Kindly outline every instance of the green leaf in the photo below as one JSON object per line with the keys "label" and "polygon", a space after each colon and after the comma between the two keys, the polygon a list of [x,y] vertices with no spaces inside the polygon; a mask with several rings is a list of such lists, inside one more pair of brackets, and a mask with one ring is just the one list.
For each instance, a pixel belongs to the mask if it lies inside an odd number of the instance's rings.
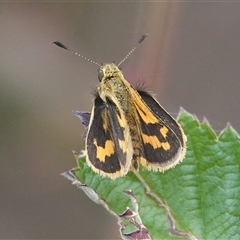
{"label": "green leaf", "polygon": [[[205,119],[201,124],[195,117],[184,111],[182,111],[179,117],[179,121],[183,127],[184,131],[187,136],[187,151],[185,159],[174,168],[168,170],[163,173],[159,172],[152,172],[142,169],[136,175],[131,171],[124,177],[113,180],[107,178],[103,178],[91,170],[86,163],[84,156],[80,156],[76,155],[78,167],[70,171],[62,174],[87,193],[92,200],[103,205],[113,214],[117,217],[121,226],[125,225],[126,229],[120,228],[123,237],[128,238],[135,237],[139,239],[146,239],[151,236],[152,239],[196,239],[240,239],[240,137],[231,126],[227,126],[218,137]],[[130,216],[120,215],[126,212],[129,207]],[[131,194],[125,194],[124,191],[131,190]],[[144,235],[148,231],[150,235]],[[126,235],[129,231],[131,235]]]}

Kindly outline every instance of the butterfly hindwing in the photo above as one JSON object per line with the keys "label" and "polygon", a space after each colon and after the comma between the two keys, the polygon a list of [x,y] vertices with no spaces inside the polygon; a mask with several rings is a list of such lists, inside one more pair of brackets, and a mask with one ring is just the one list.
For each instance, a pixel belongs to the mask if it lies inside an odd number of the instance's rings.
{"label": "butterfly hindwing", "polygon": [[88,133],[86,138],[86,142],[87,162],[95,172],[99,173],[103,176],[108,176],[114,178],[125,175],[128,171],[130,166],[133,152],[131,143],[131,139],[127,123],[121,109],[117,108],[114,102],[108,99],[104,102],[98,94],[94,101],[94,105],[92,110]]}

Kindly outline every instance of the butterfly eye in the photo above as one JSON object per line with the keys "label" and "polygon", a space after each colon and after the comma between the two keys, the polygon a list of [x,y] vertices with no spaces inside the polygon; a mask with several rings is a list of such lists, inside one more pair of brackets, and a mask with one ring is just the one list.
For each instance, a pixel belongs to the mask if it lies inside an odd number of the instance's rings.
{"label": "butterfly eye", "polygon": [[104,76],[104,74],[102,70],[103,69],[99,69],[98,74],[98,78],[100,82],[101,82]]}

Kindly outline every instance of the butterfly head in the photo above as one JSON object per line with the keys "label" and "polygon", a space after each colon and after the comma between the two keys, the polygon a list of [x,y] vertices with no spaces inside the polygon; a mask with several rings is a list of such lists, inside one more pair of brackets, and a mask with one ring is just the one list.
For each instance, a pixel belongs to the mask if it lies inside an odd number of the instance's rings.
{"label": "butterfly head", "polygon": [[119,77],[123,77],[123,75],[119,67],[114,63],[105,63],[99,68],[98,73],[98,78],[100,82],[107,81],[105,80],[110,80],[112,78],[117,76]]}

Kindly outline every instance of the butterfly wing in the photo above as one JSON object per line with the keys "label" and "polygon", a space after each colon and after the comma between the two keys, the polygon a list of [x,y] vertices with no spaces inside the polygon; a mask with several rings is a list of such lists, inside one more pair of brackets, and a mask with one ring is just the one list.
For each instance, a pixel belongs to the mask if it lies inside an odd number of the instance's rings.
{"label": "butterfly wing", "polygon": [[149,170],[154,170],[163,171],[168,169],[176,165],[180,161],[184,158],[186,149],[185,142],[186,142],[186,138],[180,126],[159,104],[152,95],[147,92],[139,90],[137,93],[133,87],[131,90],[134,97],[136,99],[135,104],[139,117],[140,126],[143,145],[144,151],[144,156],[141,156],[140,163]]}
{"label": "butterfly wing", "polygon": [[155,115],[169,128],[173,131],[181,143],[182,147],[186,147],[186,137],[181,127],[171,115],[161,106],[158,102],[149,92],[141,90],[138,90],[139,95],[140,95],[143,100]]}
{"label": "butterfly wing", "polygon": [[90,122],[88,131],[86,139],[86,143],[87,161],[91,168],[96,172],[103,176],[107,176],[113,179],[125,175],[128,171],[130,166],[133,153],[131,138],[127,122],[121,109],[117,107],[114,102],[107,98],[105,103],[98,94],[94,101],[94,105],[92,110]]}

